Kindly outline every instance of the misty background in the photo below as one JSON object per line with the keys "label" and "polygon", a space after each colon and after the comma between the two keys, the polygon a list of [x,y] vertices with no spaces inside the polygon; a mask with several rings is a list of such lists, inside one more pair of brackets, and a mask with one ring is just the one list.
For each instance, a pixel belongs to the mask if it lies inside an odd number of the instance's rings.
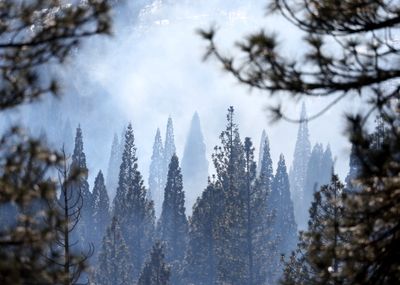
{"label": "misty background", "polygon": [[[119,138],[128,122],[132,122],[139,159],[139,168],[147,182],[153,143],[157,128],[160,128],[163,141],[168,117],[173,119],[177,155],[181,160],[193,113],[198,112],[206,146],[209,163],[209,174],[213,173],[211,155],[226,122],[225,118],[227,108],[232,105],[236,111],[237,120],[242,137],[252,137],[257,153],[263,128],[270,139],[271,153],[275,169],[280,153],[284,154],[289,168],[292,162],[298,125],[282,121],[270,125],[266,107],[275,105],[280,101],[263,93],[242,86],[222,71],[218,63],[214,61],[202,62],[206,44],[196,32],[200,28],[207,28],[213,25],[218,28],[217,43],[226,51],[232,53],[235,41],[250,32],[257,32],[262,26],[268,31],[275,31],[286,53],[293,57],[304,48],[300,41],[302,34],[286,21],[275,16],[265,18],[264,1],[197,1],[189,5],[188,1],[144,1],[113,1],[115,22],[112,37],[99,37],[91,39],[78,49],[64,66],[44,71],[58,74],[63,82],[63,98],[46,97],[39,102],[8,113],[2,119],[3,129],[14,123],[22,123],[36,136],[46,136],[53,147],[61,148],[62,141],[72,149],[76,128],[80,123],[83,133],[84,145],[89,171],[89,182],[92,190],[94,177],[100,169],[107,173],[112,141],[115,133]],[[344,133],[345,123],[342,113],[359,111],[357,99],[351,97],[326,113],[320,118],[309,123],[311,145],[317,142],[330,145],[335,162],[335,170],[343,180],[347,174],[350,145],[345,137],[337,134]],[[284,110],[290,118],[299,118],[302,101],[291,100],[283,94],[278,99],[284,102]],[[332,100],[320,99],[305,102],[309,116],[316,113]],[[115,190],[108,189],[112,197]]]}

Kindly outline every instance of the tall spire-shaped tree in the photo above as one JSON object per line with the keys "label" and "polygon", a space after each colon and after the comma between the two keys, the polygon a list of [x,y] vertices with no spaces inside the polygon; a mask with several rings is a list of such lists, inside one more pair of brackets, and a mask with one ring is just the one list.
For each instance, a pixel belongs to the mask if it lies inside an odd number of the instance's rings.
{"label": "tall spire-shaped tree", "polygon": [[154,206],[153,202],[147,199],[146,191],[141,173],[138,169],[138,165],[137,161],[133,130],[131,124],[129,124],[126,131],[125,138],[125,145],[120,168],[119,183],[116,196],[114,200],[114,215],[120,221],[123,235],[128,245],[133,262],[133,269],[135,281],[137,279],[143,264],[152,244],[154,232]]}
{"label": "tall spire-shaped tree", "polygon": [[93,213],[94,233],[93,233],[95,249],[98,253],[98,249],[100,248],[101,240],[105,233],[105,230],[110,221],[110,202],[107,191],[105,185],[104,178],[101,169],[96,177],[93,190],[93,195],[94,209]]}
{"label": "tall spire-shaped tree", "polygon": [[257,174],[259,175],[261,170],[261,166],[263,158],[264,152],[263,154],[265,141],[267,137],[266,132],[267,131],[263,130],[261,135],[259,151],[259,155],[258,162],[257,166],[258,166],[257,170]]}
{"label": "tall spire-shaped tree", "polygon": [[263,187],[268,190],[266,190],[268,194],[271,192],[273,179],[274,175],[273,174],[273,165],[270,153],[270,146],[268,137],[265,132],[266,131],[263,131],[264,143],[261,144],[263,148],[260,151],[260,163],[258,167],[259,173],[259,179],[262,184],[263,182]]}
{"label": "tall spire-shaped tree", "polygon": [[161,134],[158,128],[155,137],[153,146],[153,150],[149,172],[149,177],[148,181],[149,187],[149,198],[153,199],[155,207],[156,216],[160,216],[163,198],[163,192],[165,185],[163,184],[165,180],[163,176],[164,174],[163,170],[164,164],[163,157],[164,149],[162,143]]}
{"label": "tall spire-shaped tree", "polygon": [[[86,157],[84,151],[82,130],[79,125],[76,131],[75,143],[70,170],[72,174],[77,172],[81,173],[81,174],[77,181],[71,184],[72,190],[73,195],[79,192],[82,197],[81,219],[78,225],[77,229],[79,234],[82,241],[82,246],[85,246],[85,243],[92,241],[93,237],[92,235],[93,231],[92,229],[93,225],[92,219],[93,215],[93,201],[92,194],[89,190],[88,177],[88,170],[86,164]],[[75,201],[79,200],[76,197]]]}
{"label": "tall spire-shaped tree", "polygon": [[116,218],[113,218],[111,225],[107,230],[105,237],[104,236],[102,247],[99,256],[97,266],[95,272],[95,285],[129,285],[134,284],[134,280],[132,270],[132,264],[128,248],[122,234],[120,226]]}
{"label": "tall spire-shaped tree", "polygon": [[159,238],[166,243],[167,247],[166,255],[168,261],[174,261],[181,260],[184,256],[185,247],[187,238],[188,224],[185,212],[185,194],[183,190],[183,184],[181,171],[179,164],[178,157],[174,154],[169,165],[168,178],[164,193],[164,199],[161,216],[157,228]]}
{"label": "tall spire-shaped tree", "polygon": [[182,164],[182,172],[185,184],[186,194],[186,209],[188,210],[188,214],[191,214],[193,206],[196,200],[201,194],[202,190],[206,187],[208,174],[208,162],[206,158],[206,147],[201,129],[199,114],[196,111],[193,116],[183,155]]}
{"label": "tall spire-shaped tree", "polygon": [[167,122],[166,131],[166,136],[165,136],[163,160],[164,160],[163,172],[163,186],[164,188],[167,180],[168,170],[168,169],[171,158],[176,152],[175,142],[174,139],[174,135],[173,122],[171,117],[169,117]]}
{"label": "tall spire-shaped tree", "polygon": [[108,164],[107,177],[106,183],[108,191],[110,192],[110,196],[113,198],[115,195],[118,185],[118,177],[119,167],[121,163],[120,142],[119,142],[117,134],[114,134],[113,142],[112,143],[111,147],[111,151]]}
{"label": "tall spire-shaped tree", "polygon": [[318,191],[321,185],[322,163],[324,152],[322,144],[316,143],[313,148],[309,159],[308,164],[306,171],[306,178],[304,186],[303,203],[303,207],[301,211],[296,213],[298,216],[302,216],[297,218],[298,225],[300,229],[305,230],[307,229],[309,214],[308,209],[310,208],[315,192]]}
{"label": "tall spire-shaped tree", "polygon": [[318,189],[323,185],[328,184],[332,176],[333,164],[331,151],[329,145],[324,152],[322,144],[317,143],[313,148],[308,164],[307,171],[306,180],[304,190],[304,197],[303,202],[304,206],[302,212],[296,214],[300,216],[298,226],[299,224],[299,228],[304,230],[308,228],[307,227],[309,216],[308,210],[311,205],[315,192],[320,190]]}
{"label": "tall spire-shaped tree", "polygon": [[303,102],[300,118],[301,122],[299,126],[295,148],[294,157],[292,167],[290,173],[290,182],[291,190],[293,197],[295,213],[297,218],[297,213],[300,213],[303,208],[304,190],[309,157],[311,152],[311,145],[309,139],[309,135],[307,117],[306,108]]}
{"label": "tall spire-shaped tree", "polygon": [[133,183],[133,179],[134,173],[137,169],[137,165],[136,148],[134,142],[134,136],[132,126],[130,123],[127,128],[125,133],[124,148],[121,162],[119,172],[118,185],[116,195],[113,201],[113,206],[114,216],[118,217],[123,215],[122,211],[123,207],[122,206],[125,200],[130,187]]}
{"label": "tall spire-shaped tree", "polygon": [[297,249],[286,262],[282,282],[282,284],[288,285],[329,284],[327,285],[347,284],[349,283],[341,281],[335,273],[339,270],[339,263],[336,257],[337,251],[337,246],[340,245],[350,237],[349,233],[339,231],[340,220],[342,219],[344,211],[343,204],[338,203],[345,188],[336,175],[332,174],[330,183],[323,186],[314,193],[314,197],[310,209],[310,218],[307,231],[302,234],[300,242]]}
{"label": "tall spire-shaped tree", "polygon": [[271,198],[273,205],[275,205],[274,211],[275,213],[274,232],[277,233],[278,243],[278,249],[281,254],[288,254],[295,249],[298,240],[297,233],[297,227],[295,219],[293,203],[291,197],[289,181],[284,157],[281,153],[279,160],[278,165],[274,179],[273,184]]}
{"label": "tall spire-shaped tree", "polygon": [[188,227],[188,223],[185,213],[185,194],[183,190],[182,176],[179,164],[178,157],[174,154],[169,165],[168,178],[164,193],[164,199],[161,216],[157,228],[158,236],[160,240],[166,243],[166,258],[168,262],[172,264],[172,279],[178,281],[178,268],[180,263],[183,259],[186,248]]}
{"label": "tall spire-shaped tree", "polygon": [[233,120],[234,112],[232,106],[228,111],[228,123],[226,129],[221,135],[221,146],[216,148],[213,156],[217,177],[216,182],[222,193],[221,213],[217,219],[218,226],[215,234],[216,239],[218,259],[217,264],[217,279],[219,283],[238,284],[261,284],[266,281],[267,276],[265,271],[268,253],[267,245],[268,241],[268,218],[266,198],[266,189],[262,187],[256,187],[260,184],[256,180],[256,164],[254,158],[254,149],[250,139],[246,137],[244,146],[241,142],[237,126]]}

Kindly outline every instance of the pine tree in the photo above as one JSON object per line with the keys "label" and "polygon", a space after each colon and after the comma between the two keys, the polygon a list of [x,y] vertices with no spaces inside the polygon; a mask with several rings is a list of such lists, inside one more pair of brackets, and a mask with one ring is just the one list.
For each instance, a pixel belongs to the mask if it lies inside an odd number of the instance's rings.
{"label": "pine tree", "polygon": [[340,221],[344,213],[343,204],[339,202],[344,191],[344,186],[339,180],[338,175],[332,175],[330,183],[322,186],[319,190],[314,193],[314,199],[310,208],[310,219],[308,225],[308,230],[302,234],[298,248],[286,262],[282,283],[286,285],[327,284],[337,285],[342,284],[348,284],[337,275],[340,266],[339,259],[335,257],[338,253],[338,246],[349,239],[349,235],[339,230]]}
{"label": "pine tree", "polygon": [[250,139],[246,137],[244,146],[241,142],[237,126],[233,121],[234,111],[232,107],[228,111],[228,122],[226,130],[220,136],[222,146],[216,148],[213,156],[215,168],[217,172],[217,182],[222,192],[221,214],[217,219],[218,229],[215,235],[217,255],[218,255],[217,276],[218,282],[232,284],[261,284],[267,280],[266,268],[267,264],[269,231],[267,224],[270,219],[267,210],[267,188],[257,187],[256,174],[256,164],[254,160],[254,150]]}
{"label": "pine tree", "polygon": [[112,143],[111,147],[111,151],[108,164],[107,174],[107,178],[106,182],[107,188],[110,193],[112,199],[115,195],[118,185],[118,173],[119,167],[121,163],[121,158],[120,145],[117,134],[114,134],[113,142]]}
{"label": "pine tree", "polygon": [[169,117],[167,123],[166,131],[166,135],[164,144],[163,165],[163,184],[162,182],[163,188],[164,188],[166,184],[168,172],[169,164],[171,160],[171,157],[176,153],[176,149],[174,139],[174,135],[173,122],[171,117]]}
{"label": "pine tree", "polygon": [[132,126],[130,123],[126,129],[124,143],[124,148],[121,161],[119,173],[118,184],[116,195],[113,201],[113,206],[114,216],[118,217],[123,215],[123,204],[126,198],[128,192],[133,182],[135,171],[134,167],[138,168],[137,167],[136,148],[134,142],[134,138]]}
{"label": "pine tree", "polygon": [[165,186],[164,182],[165,180],[163,176],[164,174],[163,170],[164,164],[163,160],[164,150],[162,143],[161,134],[158,128],[155,137],[153,146],[153,150],[149,172],[149,177],[148,181],[149,187],[149,198],[153,199],[155,205],[156,217],[160,216],[162,206],[163,196],[163,191]]}
{"label": "pine tree", "polygon": [[281,153],[273,183],[271,198],[272,205],[275,205],[274,211],[275,215],[274,222],[274,232],[276,233],[279,240],[278,245],[278,251],[282,254],[288,254],[296,248],[298,238],[297,235],[297,225],[295,221],[294,210],[293,203],[291,197],[289,182],[284,156]]}
{"label": "pine tree", "polygon": [[267,278],[267,283],[273,283],[277,278],[277,269],[280,262],[280,254],[278,251],[277,233],[273,231],[275,222],[275,212],[274,208],[276,207],[273,200],[272,189],[274,178],[272,162],[270,151],[269,141],[266,133],[264,137],[263,151],[259,151],[262,155],[261,165],[258,167],[259,171],[259,176],[256,182],[256,188],[259,194],[258,205],[256,208],[254,221],[261,218],[263,219],[259,221],[260,227],[258,230],[260,236],[257,240],[259,244],[255,247],[258,249],[262,248],[264,251],[259,251],[261,257],[258,263],[266,265],[256,270],[259,275],[258,279],[261,284]]}
{"label": "pine tree", "polygon": [[193,116],[183,155],[182,164],[182,172],[185,183],[186,195],[186,208],[188,211],[188,215],[192,213],[192,208],[196,200],[201,194],[202,191],[206,186],[208,174],[208,162],[206,158],[206,147],[201,129],[199,114],[196,111]]}
{"label": "pine tree", "polygon": [[332,171],[333,165],[332,156],[329,145],[324,152],[322,144],[316,144],[313,148],[308,164],[307,173],[304,190],[303,210],[299,215],[301,214],[299,228],[302,229],[306,229],[309,218],[308,210],[311,204],[315,192],[318,191],[321,186],[329,183],[332,175]]}
{"label": "pine tree", "polygon": [[200,285],[216,284],[217,280],[217,272],[218,258],[217,249],[218,243],[216,239],[218,235],[219,228],[217,223],[218,219],[222,214],[222,206],[223,198],[221,189],[209,180],[207,187],[197,201],[193,209],[193,214],[190,220],[188,247],[186,252],[184,264],[183,279],[184,283]]}
{"label": "pine tree", "polygon": [[104,237],[101,250],[99,254],[97,266],[95,272],[95,285],[129,285],[134,284],[133,271],[130,254],[122,233],[120,226],[116,218],[113,218],[110,226],[107,230],[106,234]]}
{"label": "pine tree", "polygon": [[[82,173],[81,174],[77,181],[71,184],[73,197],[78,191],[82,197],[81,219],[78,225],[77,230],[80,237],[82,246],[86,246],[87,243],[91,243],[94,239],[93,234],[93,219],[92,221],[93,213],[93,199],[92,194],[89,190],[88,177],[88,170],[86,164],[86,156],[84,150],[82,130],[80,126],[77,127],[76,133],[74,150],[72,155],[71,170],[70,168],[71,175],[76,172]],[[75,198],[74,200],[76,201],[79,199]]]}
{"label": "pine tree", "polygon": [[166,259],[172,266],[172,280],[175,284],[178,279],[178,270],[184,257],[187,240],[188,224],[185,212],[185,194],[183,190],[182,176],[179,164],[178,157],[174,154],[171,159],[169,167],[167,182],[164,193],[164,198],[161,216],[157,226],[158,238],[166,244]]}
{"label": "pine tree", "polygon": [[297,214],[302,216],[296,220],[298,220],[298,225],[300,229],[307,229],[307,224],[309,219],[309,215],[308,210],[311,205],[315,192],[318,191],[321,186],[322,164],[323,153],[324,153],[322,144],[316,143],[313,148],[309,159],[306,171],[306,178],[304,186],[303,207],[302,211],[297,213]]}
{"label": "pine tree", "polygon": [[266,132],[267,131],[263,130],[261,135],[259,151],[259,155],[258,162],[257,167],[258,165],[257,172],[259,176],[261,169],[261,168],[264,152],[264,147],[265,141],[267,137]]}
{"label": "pine tree", "polygon": [[152,244],[154,233],[154,205],[152,201],[148,200],[142,176],[138,168],[133,130],[131,124],[129,124],[126,131],[125,138],[125,145],[120,168],[119,180],[119,184],[114,202],[114,215],[120,221],[123,236],[127,243],[133,263],[133,270],[135,281],[137,279],[143,264]]}
{"label": "pine tree", "polygon": [[106,228],[110,221],[110,202],[107,191],[104,181],[104,177],[100,169],[98,174],[95,179],[93,191],[94,210],[93,213],[94,232],[93,235],[95,239],[94,242],[95,249],[98,253],[100,246],[101,242],[101,238],[104,236]]}
{"label": "pine tree", "polygon": [[[305,104],[303,102],[300,118],[301,122],[299,126],[295,148],[294,157],[292,166],[290,170],[290,182],[291,192],[293,196],[294,206],[296,217],[298,217],[297,214],[302,212],[303,207],[304,193],[304,189],[306,181],[306,175],[308,164],[309,159],[311,151],[311,145],[309,140],[309,136],[307,116]],[[300,224],[302,223],[298,218],[296,222]]]}
{"label": "pine tree", "polygon": [[244,187],[245,169],[245,165],[243,145],[240,139],[238,128],[234,120],[234,110],[232,106],[228,109],[227,122],[227,128],[220,134],[221,146],[215,147],[215,152],[213,155],[214,166],[216,170],[218,183],[221,183],[221,189],[223,193],[223,207],[221,216],[218,219],[218,232],[216,238],[218,242],[217,248],[218,256],[218,282],[234,284],[242,284],[248,281],[248,271],[246,253],[245,225],[244,198],[241,191]]}
{"label": "pine tree", "polygon": [[258,167],[259,171],[259,179],[262,184],[263,182],[263,187],[266,189],[268,194],[271,192],[272,188],[273,176],[274,178],[273,171],[273,165],[270,153],[270,145],[268,137],[265,132],[264,130],[263,133],[264,142],[261,144],[262,148],[260,151],[260,163]]}
{"label": "pine tree", "polygon": [[[206,54],[217,57],[226,70],[235,76],[240,82],[275,95],[286,93],[296,98],[306,96],[314,98],[318,97],[335,98],[334,102],[313,118],[315,118],[355,93],[359,94],[362,106],[357,114],[347,116],[349,141],[355,146],[355,152],[363,167],[357,180],[358,191],[351,191],[342,199],[346,209],[340,230],[352,232],[351,242],[338,249],[343,265],[338,272],[351,284],[396,284],[400,278],[399,245],[400,229],[398,225],[399,217],[399,149],[400,141],[399,129],[400,115],[398,102],[400,70],[398,64],[392,64],[399,59],[400,48],[389,35],[394,34],[400,25],[397,1],[373,1],[365,0],[335,1],[325,0],[319,1],[307,0],[294,3],[288,0],[273,0],[268,10],[284,16],[294,25],[304,32],[303,43],[308,47],[294,57],[282,53],[282,47],[274,34],[262,32],[246,36],[239,46],[242,53],[237,56],[242,60],[224,56],[219,51],[214,42],[215,30],[201,33],[210,42]],[[365,127],[368,118],[375,112],[380,114],[391,130],[386,143],[384,140],[381,148],[374,149],[374,143]],[[274,109],[275,118],[287,117],[279,107]]]}
{"label": "pine tree", "polygon": [[169,281],[170,277],[170,270],[168,266],[165,262],[164,248],[160,242],[156,242],[151,251],[150,258],[146,263],[139,278],[138,285],[167,285],[171,283]]}

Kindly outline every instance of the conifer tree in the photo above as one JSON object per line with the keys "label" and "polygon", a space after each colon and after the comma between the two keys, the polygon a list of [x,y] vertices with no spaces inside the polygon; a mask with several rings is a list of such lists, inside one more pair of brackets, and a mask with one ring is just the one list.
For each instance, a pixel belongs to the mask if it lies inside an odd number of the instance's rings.
{"label": "conifer tree", "polygon": [[281,153],[273,183],[271,198],[271,203],[275,206],[274,211],[275,215],[274,220],[274,232],[277,233],[277,238],[279,239],[278,246],[278,251],[282,254],[288,254],[296,248],[298,238],[297,235],[297,225],[295,221],[294,210],[293,203],[291,197],[289,182],[284,156]]}
{"label": "conifer tree", "polygon": [[241,142],[237,126],[234,122],[234,111],[232,107],[228,109],[228,122],[226,130],[220,136],[222,146],[216,148],[213,156],[215,168],[217,172],[217,182],[222,191],[221,214],[217,219],[218,227],[216,235],[218,261],[217,270],[217,282],[232,284],[259,284],[265,282],[267,277],[265,272],[268,253],[268,226],[269,216],[267,212],[266,189],[262,187],[257,188],[256,173],[256,164],[254,160],[254,149],[249,138],[245,138],[245,145]]}
{"label": "conifer tree", "polygon": [[260,145],[263,147],[260,151],[260,165],[258,166],[259,172],[259,181],[262,183],[268,194],[271,192],[272,188],[273,176],[274,178],[273,171],[273,165],[270,152],[270,145],[268,137],[265,132],[264,130],[263,132],[264,142]]}
{"label": "conifer tree", "polygon": [[[256,240],[260,243],[256,248],[262,248],[265,252],[260,251],[260,257],[265,258],[259,261],[259,264],[265,263],[266,265],[256,270],[259,274],[258,280],[261,282],[265,281],[266,277],[268,283],[273,283],[277,278],[277,268],[279,268],[280,258],[280,254],[278,250],[278,243],[277,238],[278,234],[274,231],[275,217],[276,214],[275,209],[276,206],[273,197],[272,189],[274,178],[272,162],[270,151],[269,141],[267,136],[265,133],[265,140],[263,146],[261,165],[258,167],[259,171],[259,176],[256,182],[256,186],[257,192],[260,198],[258,198],[259,204],[255,212],[256,214],[255,221],[261,217],[259,232],[261,237]],[[259,277],[264,277],[263,280]]]}
{"label": "conifer tree", "polygon": [[217,276],[218,254],[217,249],[218,243],[217,239],[219,230],[217,222],[222,213],[223,194],[220,188],[210,181],[193,208],[193,214],[190,220],[188,247],[186,252],[184,264],[183,279],[184,283],[201,285],[216,284],[217,280]]}
{"label": "conifer tree", "polygon": [[125,138],[125,145],[120,168],[119,183],[116,196],[114,199],[114,215],[120,222],[123,236],[127,243],[133,263],[133,270],[135,281],[137,279],[146,257],[152,245],[154,234],[154,205],[152,201],[148,200],[142,176],[138,168],[133,130],[131,124],[129,124],[126,131]]}
{"label": "conifer tree", "polygon": [[113,218],[111,224],[108,228],[106,234],[103,239],[102,246],[98,259],[97,266],[95,272],[95,285],[129,285],[134,284],[133,271],[129,250],[125,241],[119,224],[116,218]]}
{"label": "conifer tree", "polygon": [[166,181],[168,173],[168,167],[171,160],[171,158],[176,152],[175,142],[174,133],[174,126],[171,117],[168,117],[167,126],[166,132],[165,132],[164,153],[164,163],[165,181]]}
{"label": "conifer tree", "polygon": [[101,238],[105,235],[105,230],[110,221],[110,203],[106,187],[105,186],[104,178],[101,169],[95,179],[93,191],[94,210],[93,212],[94,234],[93,232],[95,249],[98,253],[101,243]]}
{"label": "conifer tree", "polygon": [[217,251],[218,249],[218,282],[236,284],[246,282],[248,278],[248,274],[246,250],[245,227],[244,199],[242,191],[245,185],[245,165],[243,145],[240,139],[238,128],[234,120],[234,110],[232,106],[228,110],[226,129],[220,134],[221,146],[215,147],[215,152],[213,156],[214,165],[217,173],[217,179],[221,184],[221,189],[223,193],[223,208],[221,216],[218,219],[218,226],[219,230],[216,239],[218,242]]}
{"label": "conifer tree", "polygon": [[265,141],[267,137],[266,132],[267,131],[263,130],[261,136],[259,150],[259,155],[258,162],[257,167],[258,165],[257,172],[259,176],[261,169],[261,168],[264,152],[264,147]]}
{"label": "conifer tree", "polygon": [[329,145],[324,152],[322,144],[317,143],[313,148],[308,164],[307,173],[304,190],[303,211],[297,214],[302,216],[299,219],[299,225],[298,223],[300,229],[306,229],[309,218],[308,210],[311,204],[315,192],[318,191],[321,186],[329,183],[332,175],[332,171],[333,165],[332,156]]}
{"label": "conifer tree", "polygon": [[165,140],[164,144],[163,165],[163,182],[162,187],[164,188],[166,184],[168,172],[169,164],[171,160],[171,157],[176,153],[176,149],[175,145],[174,136],[173,122],[171,117],[169,117],[167,123]]}
{"label": "conifer tree", "polygon": [[164,153],[160,131],[158,128],[155,137],[153,146],[153,150],[149,172],[149,177],[148,181],[149,189],[149,198],[153,199],[155,207],[156,216],[159,217],[161,212],[163,197],[163,191],[165,187],[164,180],[163,174],[164,175],[163,169],[164,165],[163,157]]}
{"label": "conifer tree", "polygon": [[[213,30],[201,33],[209,42],[208,55],[213,55],[221,61],[225,69],[232,73],[241,82],[274,95],[285,93],[297,98],[300,96],[334,98],[333,102],[314,116],[315,119],[338,102],[358,93],[362,103],[359,114],[346,116],[348,123],[348,133],[350,141],[355,147],[355,154],[361,162],[361,170],[357,180],[358,191],[349,191],[344,197],[345,212],[340,229],[351,233],[351,241],[337,248],[342,264],[338,273],[350,284],[396,284],[400,278],[398,248],[400,237],[399,216],[399,147],[400,143],[399,126],[399,106],[398,102],[400,70],[398,65],[393,63],[398,61],[400,49],[391,35],[395,34],[400,25],[398,1],[374,1],[364,0],[336,1],[324,0],[320,1],[308,0],[303,1],[273,0],[268,11],[279,13],[304,32],[303,42],[308,47],[294,58],[282,53],[282,49],[275,36],[264,32],[249,35],[238,45],[243,53],[238,61],[230,57],[223,56],[215,44]],[[390,133],[381,148],[375,149],[373,140],[364,126],[374,112],[378,113],[389,126]],[[274,110],[275,118],[288,118],[278,106]]]}
{"label": "conifer tree", "polygon": [[339,258],[335,257],[339,254],[337,250],[339,245],[349,239],[349,234],[339,230],[340,221],[343,217],[344,211],[343,205],[340,201],[344,190],[344,186],[339,180],[338,176],[333,174],[330,183],[322,186],[319,190],[314,193],[314,199],[310,208],[310,219],[308,223],[308,230],[301,235],[300,242],[297,249],[286,262],[282,280],[282,284],[288,285],[325,284],[339,285],[340,284],[349,284],[344,280],[338,277],[338,273],[340,265]]}
{"label": "conifer tree", "polygon": [[160,242],[156,242],[151,251],[150,258],[146,263],[139,278],[138,285],[167,285],[171,283],[169,281],[170,277],[170,270],[168,266],[165,261],[164,248]]}
{"label": "conifer tree", "polygon": [[135,171],[137,167],[136,148],[134,142],[134,136],[132,126],[133,125],[129,124],[126,130],[124,137],[124,148],[123,152],[119,171],[118,184],[116,195],[113,201],[113,210],[114,216],[118,217],[123,215],[123,204],[125,200],[130,187],[133,183],[133,178]]}
{"label": "conifer tree", "polygon": [[[72,169],[72,165],[69,161],[64,148],[62,148],[62,156],[63,160],[61,165],[57,169],[60,197],[48,205],[50,209],[59,213],[63,218],[64,222],[56,226],[56,240],[58,248],[60,251],[61,262],[58,258],[51,257],[47,257],[48,260],[54,263],[53,265],[62,267],[66,278],[63,284],[68,285],[83,281],[87,276],[85,271],[87,262],[94,255],[94,246],[92,240],[87,244],[83,244],[83,240],[77,231],[82,224],[82,213],[84,204],[83,195],[80,187],[70,187],[76,183],[79,183],[80,175],[82,170],[78,168]],[[81,258],[74,257],[72,253],[81,252]],[[40,203],[35,207],[44,207]],[[47,223],[52,224],[51,219]]]}
{"label": "conifer tree", "polygon": [[121,161],[120,142],[119,142],[117,134],[114,134],[113,142],[112,143],[111,147],[111,151],[108,164],[107,175],[106,185],[111,197],[114,197],[118,186],[118,172]]}
{"label": "conifer tree", "polygon": [[[300,118],[301,122],[299,126],[295,148],[293,162],[292,166],[290,170],[290,183],[291,191],[293,196],[294,206],[296,217],[298,217],[297,214],[302,212],[304,200],[304,189],[306,181],[307,170],[309,158],[311,153],[311,145],[309,139],[309,134],[307,116],[305,104],[303,102]],[[295,222],[299,223],[301,222],[298,218]]]}
{"label": "conifer tree", "polygon": [[[93,241],[93,219],[92,221],[93,213],[93,199],[92,194],[89,190],[88,177],[88,170],[86,164],[86,156],[84,150],[82,130],[80,126],[77,127],[76,133],[74,150],[72,155],[71,170],[70,168],[71,173],[79,172],[81,174],[77,181],[71,184],[72,190],[72,196],[79,192],[82,197],[81,219],[80,220],[77,229],[77,231],[80,237],[82,246],[85,246],[89,243]],[[77,201],[78,197],[73,200]]]}
{"label": "conifer tree", "polygon": [[158,238],[166,244],[166,259],[172,266],[172,279],[173,283],[176,283],[178,279],[178,272],[185,253],[187,241],[188,227],[188,223],[185,212],[185,194],[183,190],[183,184],[181,171],[179,164],[178,157],[174,154],[171,159],[169,167],[167,183],[165,188],[162,212],[158,223],[157,230]]}
{"label": "conifer tree", "polygon": [[208,162],[206,158],[206,147],[201,129],[199,114],[196,111],[192,119],[188,136],[186,142],[182,160],[182,172],[185,184],[186,194],[186,207],[189,216],[192,212],[192,208],[196,200],[201,194],[202,190],[206,187],[208,174]]}
{"label": "conifer tree", "polygon": [[166,245],[166,256],[168,261],[171,262],[182,260],[184,256],[186,241],[187,243],[187,238],[188,224],[185,212],[185,194],[183,188],[181,169],[179,165],[178,157],[174,154],[169,165],[168,178],[164,193],[164,198],[161,216],[157,228],[158,236]]}

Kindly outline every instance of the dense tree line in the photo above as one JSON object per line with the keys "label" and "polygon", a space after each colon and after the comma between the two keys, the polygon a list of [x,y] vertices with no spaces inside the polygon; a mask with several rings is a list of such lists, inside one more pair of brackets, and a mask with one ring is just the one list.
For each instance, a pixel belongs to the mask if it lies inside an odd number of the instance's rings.
{"label": "dense tree line", "polygon": [[[262,31],[247,36],[237,45],[241,53],[237,58],[224,55],[215,43],[216,33],[214,29],[200,32],[209,45],[205,56],[215,58],[222,64],[223,68],[243,84],[263,91],[275,97],[285,94],[294,97],[324,97],[333,100],[315,114],[305,119],[295,120],[282,110],[281,105],[271,107],[273,118],[303,123],[316,119],[339,102],[359,96],[363,111],[344,115],[348,122],[347,134],[352,146],[350,172],[346,181],[347,189],[337,199],[326,199],[329,205],[343,204],[344,210],[340,219],[336,221],[331,217],[324,217],[324,227],[315,231],[311,228],[311,236],[321,238],[327,236],[329,241],[318,248],[311,246],[304,252],[306,263],[312,266],[312,284],[388,284],[398,283],[400,274],[398,257],[400,232],[399,219],[400,215],[399,184],[399,66],[395,63],[399,61],[400,48],[395,35],[400,25],[399,2],[390,1],[348,0],[349,1],[271,0],[268,6],[268,13],[276,13],[285,18],[304,33],[303,42],[307,47],[294,57],[285,54],[275,34]],[[374,114],[378,116],[378,131],[371,135],[368,126]],[[337,232],[347,233],[346,239],[332,245],[331,241]],[[283,281],[293,285],[290,273]],[[304,180],[305,167],[299,176]],[[297,276],[304,270],[297,270]],[[304,148],[309,154],[309,146]]]}

